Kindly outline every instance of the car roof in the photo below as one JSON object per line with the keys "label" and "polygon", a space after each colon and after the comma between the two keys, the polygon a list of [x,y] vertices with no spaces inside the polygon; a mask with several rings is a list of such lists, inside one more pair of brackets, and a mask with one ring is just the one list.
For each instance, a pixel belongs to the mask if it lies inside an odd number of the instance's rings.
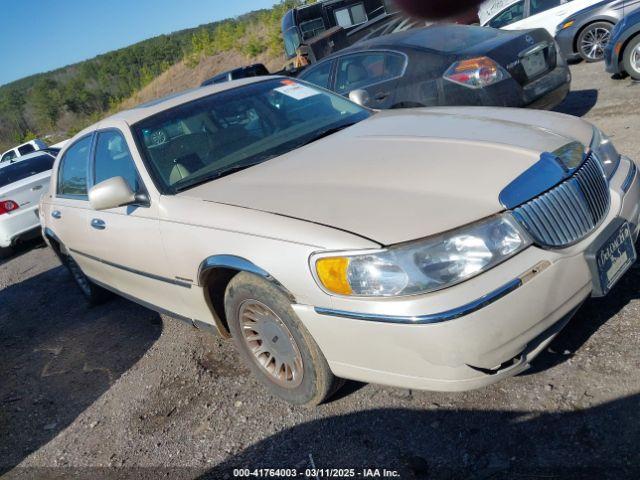
{"label": "car roof", "polygon": [[455,49],[455,40],[462,40],[462,36],[452,40],[451,34],[483,34],[487,36],[480,41],[503,35],[511,35],[515,33],[505,31],[476,26],[451,24],[435,24],[428,26],[385,35],[359,42],[345,49],[339,51],[323,59],[319,62],[341,56],[347,53],[356,53],[362,51],[380,49],[426,51],[447,55],[470,48],[468,45],[461,46],[461,50]]}
{"label": "car roof", "polygon": [[138,105],[130,109],[121,111],[86,129],[83,132],[95,130],[97,126],[103,123],[117,121],[123,121],[130,125],[156,114],[171,108],[217,93],[239,87],[272,79],[281,78],[286,78],[279,76],[262,76],[260,77],[250,77],[217,84],[200,87],[172,94],[168,96]]}
{"label": "car roof", "polygon": [[55,156],[45,150],[36,150],[34,152],[16,157],[10,161],[0,162],[0,168],[10,165],[18,163],[29,159],[38,157],[44,155],[48,155],[55,159]]}

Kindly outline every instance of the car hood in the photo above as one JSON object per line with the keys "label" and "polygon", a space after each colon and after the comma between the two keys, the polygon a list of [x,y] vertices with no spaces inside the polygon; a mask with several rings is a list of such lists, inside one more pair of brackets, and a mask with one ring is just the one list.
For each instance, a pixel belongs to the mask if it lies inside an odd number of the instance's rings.
{"label": "car hood", "polygon": [[539,160],[540,153],[554,150],[567,143],[576,140],[589,145],[593,128],[583,120],[559,114],[530,110],[463,107],[459,108],[436,108],[381,112],[345,130],[264,163],[180,193],[182,196],[258,210],[321,224],[360,235],[383,245],[387,245],[436,234],[480,219],[504,210],[497,197],[503,188]]}

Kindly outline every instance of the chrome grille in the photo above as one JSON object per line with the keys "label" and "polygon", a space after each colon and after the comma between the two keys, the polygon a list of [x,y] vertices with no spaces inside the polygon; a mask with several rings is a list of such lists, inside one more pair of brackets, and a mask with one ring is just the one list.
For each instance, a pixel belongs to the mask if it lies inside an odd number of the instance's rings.
{"label": "chrome grille", "polygon": [[610,198],[608,184],[598,160],[591,154],[572,176],[545,193],[531,200],[512,210],[514,217],[529,233],[537,244],[542,246],[559,248],[575,243],[583,238],[597,227],[609,210]]}

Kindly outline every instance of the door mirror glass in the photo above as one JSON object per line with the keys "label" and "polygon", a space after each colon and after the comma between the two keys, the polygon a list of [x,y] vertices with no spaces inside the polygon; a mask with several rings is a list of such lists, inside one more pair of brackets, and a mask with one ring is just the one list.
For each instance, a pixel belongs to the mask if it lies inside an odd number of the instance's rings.
{"label": "door mirror glass", "polygon": [[89,190],[89,199],[91,207],[96,210],[105,210],[124,206],[136,202],[136,194],[132,190],[127,182],[123,177],[118,176],[110,178],[99,183]]}
{"label": "door mirror glass", "polygon": [[363,107],[367,107],[370,100],[370,95],[366,90],[362,89],[357,89],[349,92],[349,99],[353,102]]}

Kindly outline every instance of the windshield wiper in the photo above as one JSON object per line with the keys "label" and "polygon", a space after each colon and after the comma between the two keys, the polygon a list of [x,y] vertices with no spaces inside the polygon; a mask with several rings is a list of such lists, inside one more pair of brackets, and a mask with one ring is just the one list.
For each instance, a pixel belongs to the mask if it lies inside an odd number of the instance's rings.
{"label": "windshield wiper", "polygon": [[358,122],[353,122],[349,123],[343,124],[342,125],[325,129],[326,130],[321,130],[312,137],[301,144],[300,146],[304,146],[331,135],[340,131],[356,124]]}

